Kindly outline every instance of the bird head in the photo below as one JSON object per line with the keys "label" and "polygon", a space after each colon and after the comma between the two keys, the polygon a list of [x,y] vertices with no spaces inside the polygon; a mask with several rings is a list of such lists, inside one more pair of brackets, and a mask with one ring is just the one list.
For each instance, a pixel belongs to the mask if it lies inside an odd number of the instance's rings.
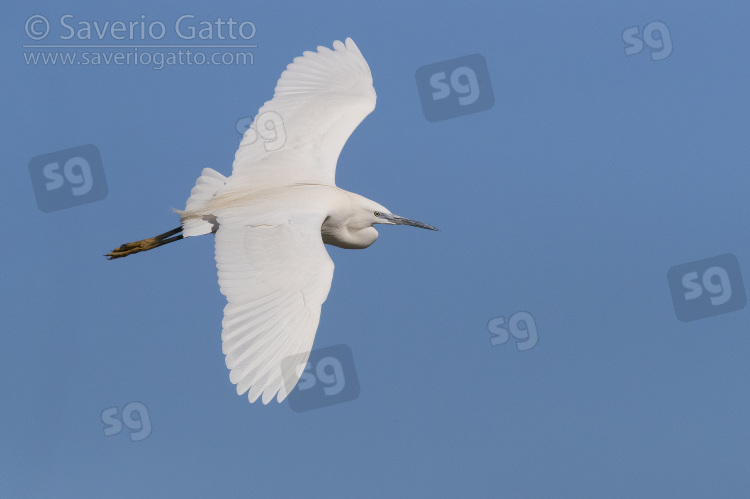
{"label": "bird head", "polygon": [[407,225],[436,231],[440,230],[435,227],[421,222],[395,215],[383,206],[370,200],[366,200],[360,207],[358,217],[364,226],[372,227],[375,224],[402,225]]}

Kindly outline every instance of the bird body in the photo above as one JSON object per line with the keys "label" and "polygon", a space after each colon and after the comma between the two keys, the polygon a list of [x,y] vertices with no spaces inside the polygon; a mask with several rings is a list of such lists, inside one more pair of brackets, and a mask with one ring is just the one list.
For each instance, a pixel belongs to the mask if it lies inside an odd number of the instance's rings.
{"label": "bird body", "polygon": [[334,185],[337,159],[346,141],[358,124],[374,109],[376,97],[369,68],[354,42],[348,38],[345,43],[336,40],[333,51],[323,46],[298,58],[281,74],[272,100],[266,102],[245,134],[235,157],[231,176],[227,177],[212,169],[204,169],[180,215],[182,226],[159,236],[123,245],[106,255],[112,259],[147,250],[184,238],[214,233],[216,260],[220,289],[227,299],[222,326],[222,347],[232,383],[236,383],[238,395],[247,392],[251,403],[260,397],[265,404],[275,396],[280,403],[295,386],[305,366],[332,281],[334,266],[323,244],[358,250],[370,246],[379,236],[374,224],[407,225],[436,230],[431,226],[395,215],[380,204]]}
{"label": "bird body", "polygon": [[[183,227],[188,228],[196,221],[200,232],[208,219],[212,229],[215,223],[213,219],[227,213],[242,217],[249,222],[255,220],[265,223],[276,214],[280,214],[282,219],[290,214],[304,214],[311,217],[321,219],[321,234],[323,243],[347,249],[363,249],[369,247],[378,237],[377,230],[372,227],[375,212],[388,213],[387,209],[375,202],[357,194],[332,186],[316,184],[297,184],[260,190],[223,190],[192,210],[180,211]],[[195,235],[188,232],[184,237]]]}

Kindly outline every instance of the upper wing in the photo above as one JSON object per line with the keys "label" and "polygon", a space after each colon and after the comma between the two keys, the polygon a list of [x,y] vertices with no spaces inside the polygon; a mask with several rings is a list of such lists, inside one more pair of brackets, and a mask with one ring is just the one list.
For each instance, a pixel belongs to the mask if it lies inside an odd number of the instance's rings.
{"label": "upper wing", "polygon": [[[252,403],[263,393],[262,400],[266,405],[278,391],[277,401],[282,402],[297,382],[301,373],[295,367],[307,362],[319,321],[321,308],[330,290],[334,266],[323,245],[320,229],[323,220],[319,215],[286,215],[275,220],[258,221],[220,216],[215,242],[216,256],[220,287],[228,302],[224,310],[222,347],[230,373],[231,382],[237,384],[237,394],[242,394],[249,389],[248,398]],[[292,361],[283,361],[293,356]]]}
{"label": "upper wing", "polygon": [[288,185],[292,183],[315,183],[335,185],[335,170],[338,157],[347,139],[358,125],[375,108],[376,96],[369,67],[353,40],[347,38],[345,43],[334,41],[333,50],[320,46],[317,52],[306,51],[303,56],[295,58],[278,80],[273,99],[263,104],[250,128],[245,132],[233,164],[233,181],[247,182],[257,186]]}

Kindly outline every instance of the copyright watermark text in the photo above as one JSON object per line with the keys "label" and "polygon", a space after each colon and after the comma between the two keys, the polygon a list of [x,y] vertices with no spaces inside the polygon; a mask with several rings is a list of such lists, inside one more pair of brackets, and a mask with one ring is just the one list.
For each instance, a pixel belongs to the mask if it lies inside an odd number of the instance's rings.
{"label": "copyright watermark text", "polygon": [[34,14],[27,18],[24,25],[26,40],[23,46],[26,65],[77,65],[88,66],[111,65],[138,65],[162,70],[165,66],[200,65],[252,65],[254,61],[253,49],[258,45],[252,42],[257,32],[255,24],[250,20],[219,17],[201,20],[192,14],[180,15],[171,20],[150,19],[144,13],[132,19],[105,19],[89,20],[79,19],[72,14],[64,14],[57,18]]}

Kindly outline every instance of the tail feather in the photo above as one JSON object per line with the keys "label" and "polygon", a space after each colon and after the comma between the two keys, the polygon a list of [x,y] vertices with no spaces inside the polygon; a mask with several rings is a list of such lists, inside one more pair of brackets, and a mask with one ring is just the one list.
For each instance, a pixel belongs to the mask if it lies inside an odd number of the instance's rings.
{"label": "tail feather", "polygon": [[188,237],[216,232],[218,228],[218,223],[213,215],[201,213],[201,210],[207,201],[214,197],[225,184],[228,179],[223,175],[210,168],[205,168],[191,192],[184,211],[174,210],[181,215],[181,226],[157,236],[125,244],[104,255],[109,259],[121,258],[132,254],[148,250]]}
{"label": "tail feather", "polygon": [[227,178],[223,175],[210,168],[205,168],[202,172],[196,183],[195,187],[191,191],[191,195],[187,201],[185,210],[177,213],[182,214],[183,237],[188,237],[206,234],[214,232],[218,229],[218,224],[214,215],[193,215],[192,213],[199,212],[205,203],[216,195],[217,192],[225,185]]}

